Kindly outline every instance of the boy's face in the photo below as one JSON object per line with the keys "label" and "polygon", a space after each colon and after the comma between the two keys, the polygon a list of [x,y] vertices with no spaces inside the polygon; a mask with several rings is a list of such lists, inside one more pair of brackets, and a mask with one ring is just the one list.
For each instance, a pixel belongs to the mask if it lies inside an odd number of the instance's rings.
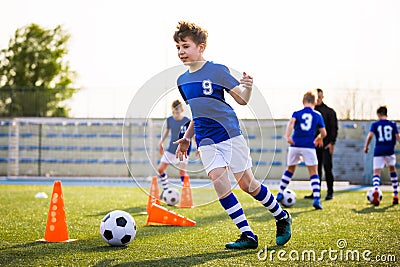
{"label": "boy's face", "polygon": [[205,48],[205,44],[201,44],[197,45],[191,38],[188,37],[176,43],[176,47],[178,52],[178,56],[183,63],[183,64],[188,65],[189,65],[194,62],[203,61],[202,54]]}
{"label": "boy's face", "polygon": [[172,114],[174,119],[179,119],[183,111],[183,109],[181,108],[176,108],[172,110]]}

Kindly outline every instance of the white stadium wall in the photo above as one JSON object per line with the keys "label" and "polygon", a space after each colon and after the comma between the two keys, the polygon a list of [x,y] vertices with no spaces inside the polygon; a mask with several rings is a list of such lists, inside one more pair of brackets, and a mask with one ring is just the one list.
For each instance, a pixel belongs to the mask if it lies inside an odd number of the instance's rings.
{"label": "white stadium wall", "polygon": [[[130,120],[116,119],[76,119],[54,118],[16,118],[0,120],[0,176],[14,177],[37,176],[58,177],[62,176],[81,177],[127,177],[131,175],[138,177],[145,177],[155,175],[160,156],[158,152],[158,144],[164,121],[163,119],[144,120],[134,119]],[[287,145],[283,137],[287,121],[283,120],[274,121],[268,120],[242,120],[241,125],[244,134],[248,141],[253,161],[253,169],[257,178],[262,179],[280,179],[286,164]],[[363,146],[365,137],[369,129],[370,121],[340,121],[338,138],[334,156],[334,172],[336,180],[347,181],[357,184],[369,184],[372,172],[372,154],[363,154]],[[194,178],[207,178],[199,159],[195,155],[195,147],[191,152],[188,168],[189,175]],[[293,179],[308,180],[308,175],[305,166],[301,163]],[[179,177],[178,168],[172,165],[167,170],[169,177]],[[388,174],[386,169],[383,176],[383,182],[389,182]],[[396,152],[399,164],[398,145]]]}

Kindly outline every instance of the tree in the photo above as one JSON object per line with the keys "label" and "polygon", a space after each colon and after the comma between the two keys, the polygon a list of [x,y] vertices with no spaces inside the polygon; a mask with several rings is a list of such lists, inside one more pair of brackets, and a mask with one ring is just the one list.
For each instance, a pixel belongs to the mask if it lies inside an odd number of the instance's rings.
{"label": "tree", "polygon": [[366,89],[350,88],[343,90],[336,90],[337,93],[335,109],[337,113],[338,119],[349,120],[360,120],[375,119],[376,115],[376,109],[382,101],[382,93],[381,89]]}
{"label": "tree", "polygon": [[70,36],[60,25],[52,29],[45,29],[36,24],[31,24],[25,27],[17,29],[14,36],[10,39],[8,48],[0,51],[0,116],[5,116],[9,117],[18,116],[67,116],[69,110],[64,101],[71,98],[78,88],[72,88],[73,80],[76,74],[70,70],[69,63],[65,58],[68,52],[67,45]]}

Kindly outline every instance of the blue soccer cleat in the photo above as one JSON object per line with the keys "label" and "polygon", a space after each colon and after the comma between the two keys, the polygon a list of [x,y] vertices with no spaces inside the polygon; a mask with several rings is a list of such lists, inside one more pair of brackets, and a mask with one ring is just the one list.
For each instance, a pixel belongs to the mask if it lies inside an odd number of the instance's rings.
{"label": "blue soccer cleat", "polygon": [[255,238],[248,236],[244,233],[242,233],[239,239],[238,239],[234,242],[227,243],[225,246],[227,249],[256,249],[258,246],[258,238],[256,234]]}
{"label": "blue soccer cleat", "polygon": [[319,199],[314,199],[313,206],[313,207],[318,210],[322,209],[322,205]]}
{"label": "blue soccer cleat", "polygon": [[286,219],[284,219],[276,221],[277,230],[276,231],[276,244],[279,245],[283,245],[287,243],[290,240],[291,236],[291,229],[292,219],[290,213],[285,210],[288,216]]}
{"label": "blue soccer cleat", "polygon": [[281,202],[283,199],[283,194],[282,193],[278,193],[276,197],[276,201]]}

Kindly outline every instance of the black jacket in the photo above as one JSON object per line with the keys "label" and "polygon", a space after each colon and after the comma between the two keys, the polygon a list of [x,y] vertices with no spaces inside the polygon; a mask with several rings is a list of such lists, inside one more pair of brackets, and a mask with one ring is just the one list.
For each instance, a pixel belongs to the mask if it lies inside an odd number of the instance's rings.
{"label": "black jacket", "polygon": [[329,107],[324,103],[322,101],[321,105],[317,105],[315,106],[315,110],[321,113],[325,123],[327,134],[327,135],[323,140],[323,142],[324,146],[325,146],[331,143],[331,144],[335,144],[338,132],[338,123],[336,113],[333,109]]}

